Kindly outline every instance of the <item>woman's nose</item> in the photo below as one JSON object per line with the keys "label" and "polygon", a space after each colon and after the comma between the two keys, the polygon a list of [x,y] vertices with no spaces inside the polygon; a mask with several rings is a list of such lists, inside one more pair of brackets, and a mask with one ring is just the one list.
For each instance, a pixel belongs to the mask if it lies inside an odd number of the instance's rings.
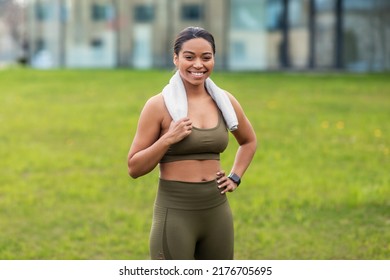
{"label": "woman's nose", "polygon": [[196,68],[202,68],[203,66],[203,64],[200,59],[197,59],[194,63],[193,67],[194,66]]}

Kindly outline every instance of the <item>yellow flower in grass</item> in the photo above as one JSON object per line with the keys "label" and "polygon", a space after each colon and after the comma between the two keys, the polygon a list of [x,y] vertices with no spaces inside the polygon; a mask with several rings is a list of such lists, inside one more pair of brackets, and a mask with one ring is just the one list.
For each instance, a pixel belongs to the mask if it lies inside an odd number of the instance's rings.
{"label": "yellow flower in grass", "polygon": [[329,122],[328,121],[324,121],[321,123],[321,127],[324,129],[330,128],[329,127]]}
{"label": "yellow flower in grass", "polygon": [[273,100],[271,100],[267,102],[267,105],[268,109],[272,109],[271,110],[276,108],[277,107],[277,103]]}
{"label": "yellow flower in grass", "polygon": [[380,138],[382,135],[382,133],[380,129],[375,129],[374,132],[374,134],[376,138]]}
{"label": "yellow flower in grass", "polygon": [[341,130],[344,129],[345,125],[343,121],[338,121],[336,124],[337,129]]}

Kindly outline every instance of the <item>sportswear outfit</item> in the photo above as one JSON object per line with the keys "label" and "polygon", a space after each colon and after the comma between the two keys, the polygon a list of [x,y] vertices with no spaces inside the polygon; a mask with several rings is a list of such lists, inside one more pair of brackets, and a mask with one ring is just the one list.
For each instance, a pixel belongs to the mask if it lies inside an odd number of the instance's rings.
{"label": "sportswear outfit", "polygon": [[[218,259],[222,260],[233,259],[234,243],[234,234],[232,213],[226,195],[220,193],[216,180],[197,182],[185,182],[160,179],[154,206],[153,219],[150,237],[150,259],[190,260],[194,259],[213,260]],[[226,149],[228,142],[228,133],[226,125],[220,113],[218,124],[215,128],[203,129],[193,127],[192,133],[181,141],[172,145],[160,161],[162,163],[184,160],[220,160],[220,154]]]}

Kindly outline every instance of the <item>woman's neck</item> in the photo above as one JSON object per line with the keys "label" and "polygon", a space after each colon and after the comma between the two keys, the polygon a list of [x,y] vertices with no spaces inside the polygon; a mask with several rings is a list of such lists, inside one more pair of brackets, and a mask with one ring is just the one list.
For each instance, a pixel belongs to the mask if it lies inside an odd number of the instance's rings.
{"label": "woman's neck", "polygon": [[200,97],[208,94],[204,83],[198,85],[194,85],[186,82],[184,82],[184,86],[186,91],[187,97],[192,97],[190,96],[196,97]]}

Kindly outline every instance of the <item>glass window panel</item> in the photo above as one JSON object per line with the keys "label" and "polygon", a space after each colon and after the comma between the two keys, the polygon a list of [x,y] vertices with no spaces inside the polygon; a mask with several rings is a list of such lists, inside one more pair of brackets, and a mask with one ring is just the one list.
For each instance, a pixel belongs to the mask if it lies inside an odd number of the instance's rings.
{"label": "glass window panel", "polygon": [[189,20],[193,21],[202,20],[203,18],[203,9],[202,5],[196,4],[186,4],[182,6],[182,19],[185,20]]}
{"label": "glass window panel", "polygon": [[41,3],[37,3],[37,4],[35,7],[35,11],[36,19],[39,21],[45,21],[49,19],[50,17],[50,8],[47,4]]}
{"label": "glass window panel", "polygon": [[261,30],[263,27],[263,19],[261,15],[263,15],[263,5],[259,4],[259,2],[255,0],[240,0],[242,1],[233,0],[231,6],[231,23],[233,28],[237,30],[237,29],[248,30]]}
{"label": "glass window panel", "polygon": [[91,16],[92,20],[97,21],[102,21],[106,20],[108,15],[107,14],[107,10],[105,5],[93,4],[91,8]]}
{"label": "glass window panel", "polygon": [[267,1],[266,12],[266,23],[267,29],[272,30],[282,29],[281,28],[281,20],[282,12],[283,8],[281,0],[269,0]]}
{"label": "glass window panel", "polygon": [[154,20],[154,7],[149,5],[139,5],[134,7],[134,17],[136,22],[150,22]]}

